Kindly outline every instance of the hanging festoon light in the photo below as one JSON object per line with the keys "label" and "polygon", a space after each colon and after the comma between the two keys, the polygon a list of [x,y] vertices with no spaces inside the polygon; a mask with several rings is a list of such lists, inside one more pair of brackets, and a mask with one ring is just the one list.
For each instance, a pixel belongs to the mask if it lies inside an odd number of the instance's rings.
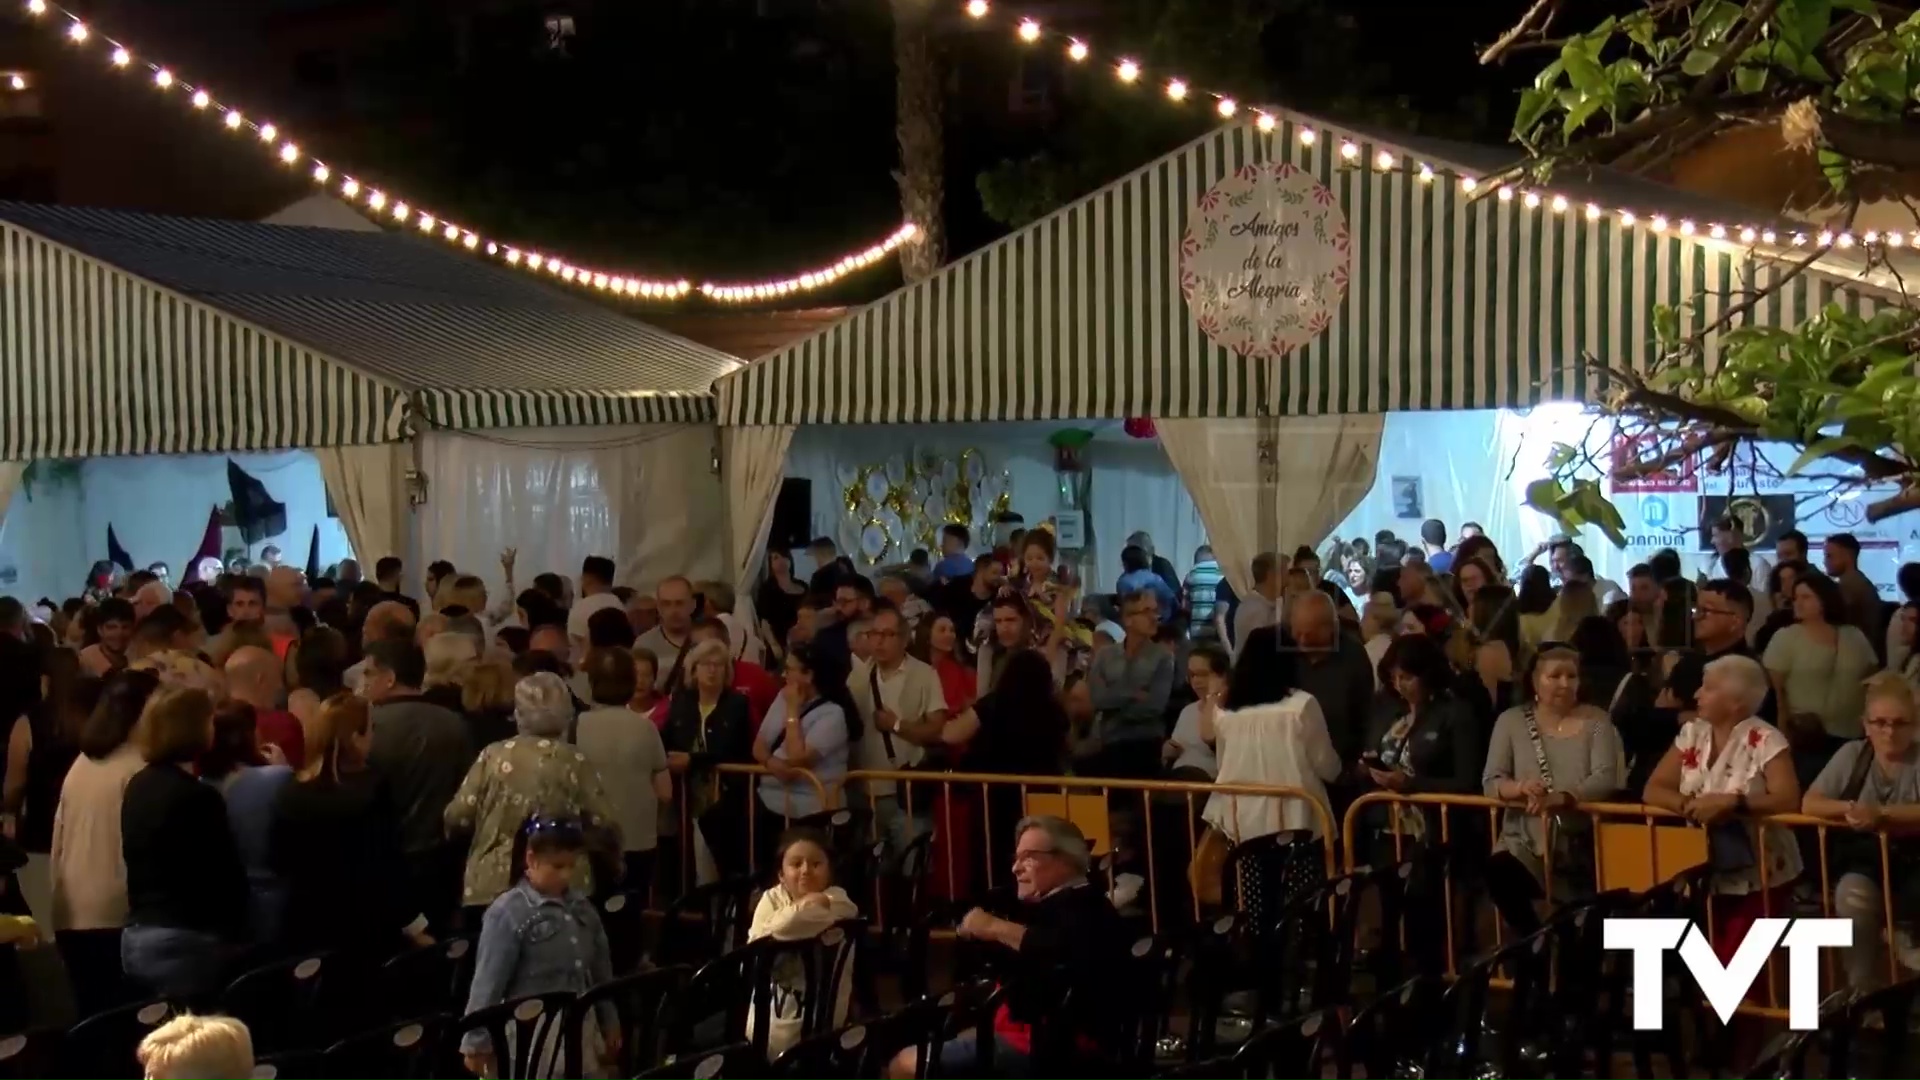
{"label": "hanging festoon light", "polygon": [[[308,174],[317,186],[381,221],[415,225],[422,236],[432,236],[467,250],[503,260],[507,266],[541,272],[551,278],[625,296],[668,300],[682,298],[702,289],[682,279],[650,280],[637,275],[587,269],[558,256],[530,256],[471,229],[455,225],[382,188],[373,187],[321,160],[313,160]],[[217,114],[221,126],[231,132],[249,131],[283,165],[297,165],[306,155],[275,123],[250,121],[242,110],[217,100],[205,86],[198,86],[157,62],[140,59],[132,46],[96,32],[85,20],[52,0],[24,0],[23,6],[30,16],[53,16],[50,24],[74,46],[103,48],[106,64],[114,69],[145,68],[157,90],[169,91],[177,85],[186,92],[193,111]],[[762,297],[784,296],[829,284],[919,238],[917,228],[907,223],[881,244],[845,256],[825,269],[778,280],[759,290]],[[1030,43],[1047,39],[1038,21],[1028,18],[1018,25],[1019,38]],[[966,10],[977,19],[990,13],[988,0],[969,0]],[[1077,40],[1069,45],[1069,55],[1084,60],[1088,48]],[[14,73],[5,85],[24,91],[26,78]],[[733,299],[738,299],[736,286],[715,286]]]}
{"label": "hanging festoon light", "polygon": [[1017,33],[1021,41],[1030,44],[1039,41],[1042,36],[1042,29],[1039,23],[1032,19],[1024,19],[1018,24]]}

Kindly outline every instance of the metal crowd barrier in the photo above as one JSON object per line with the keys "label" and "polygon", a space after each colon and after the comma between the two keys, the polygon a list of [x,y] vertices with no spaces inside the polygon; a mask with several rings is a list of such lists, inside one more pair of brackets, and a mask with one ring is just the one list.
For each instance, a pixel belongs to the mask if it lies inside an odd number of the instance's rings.
{"label": "metal crowd barrier", "polygon": [[[1706,830],[1667,810],[1642,804],[1600,802],[1578,804],[1567,812],[1587,817],[1593,837],[1595,891],[1624,890],[1642,892],[1708,863],[1708,843]],[[1411,809],[1434,807],[1439,819],[1439,842],[1451,843],[1454,810],[1487,813],[1491,846],[1498,849],[1502,816],[1525,811],[1515,804],[1481,796],[1370,792],[1355,800],[1342,820],[1343,863],[1350,871],[1368,861],[1356,851],[1356,841],[1369,835],[1361,820],[1368,807],[1387,806],[1395,860],[1406,857],[1398,822]],[[1745,819],[1771,832],[1765,844],[1800,844],[1800,835],[1790,830],[1813,830],[1821,916],[1833,917],[1837,881],[1829,860],[1829,832],[1858,833],[1849,826],[1796,812]],[[1900,979],[1888,833],[1883,829],[1875,831],[1879,855],[1883,945],[1890,983]],[[1761,1000],[1747,999],[1740,1011],[1772,1018],[1787,1018],[1784,963],[1777,954],[1768,960]],[[1458,975],[1456,884],[1449,874],[1442,887],[1447,977]],[[1756,859],[1762,917],[1804,915],[1804,911],[1775,911],[1767,857]],[[1834,951],[1825,951],[1823,996],[1842,984]],[[1543,860],[1543,894],[1553,896],[1552,857]],[[1556,815],[1547,814],[1543,826],[1549,853],[1555,838]],[[1707,903],[1705,932],[1712,938],[1717,916],[1712,903]],[[1497,948],[1503,928],[1495,916],[1493,936]],[[1816,869],[1804,859],[1800,881]]]}

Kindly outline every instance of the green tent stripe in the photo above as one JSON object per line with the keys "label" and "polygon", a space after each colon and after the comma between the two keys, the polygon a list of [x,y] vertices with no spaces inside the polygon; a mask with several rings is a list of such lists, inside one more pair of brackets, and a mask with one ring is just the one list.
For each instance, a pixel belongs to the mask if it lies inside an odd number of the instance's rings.
{"label": "green tent stripe", "polygon": [[400,438],[399,390],[275,335],[15,226],[0,224],[0,461],[145,453],[213,452],[376,443]]}
{"label": "green tent stripe", "polygon": [[[725,424],[1094,419],[1134,416],[1213,417],[1514,406],[1602,395],[1607,382],[1580,363],[1588,355],[1642,372],[1657,356],[1649,310],[1654,303],[1683,306],[1682,326],[1711,327],[1749,288],[1780,280],[1780,268],[1736,246],[1618,216],[1463,190],[1459,176],[1438,165],[1429,181],[1418,176],[1419,157],[1295,113],[1264,135],[1248,124],[1225,127],[836,323],[715,382],[716,416]],[[1183,302],[1180,252],[1188,211],[1208,188],[1246,163],[1289,160],[1319,178],[1344,205],[1353,242],[1349,292],[1328,331],[1283,358],[1255,360],[1231,354],[1201,333]],[[1832,298],[1865,315],[1878,306],[1873,289],[1815,269],[1737,320],[1740,325],[1796,326]],[[38,296],[1,302],[0,351],[43,356],[57,334],[42,314],[51,303]],[[265,417],[240,423],[252,401],[216,400],[201,426],[274,427]],[[35,399],[58,409],[43,380],[0,380],[7,403]],[[96,368],[61,382],[78,398],[98,397],[108,376]],[[649,414],[644,405],[603,399],[593,406],[615,417]],[[145,413],[128,409],[118,419],[132,431],[152,430]],[[1380,171],[1372,160],[1380,149],[1395,154],[1396,168]],[[146,408],[157,417],[179,409],[164,397]],[[245,371],[253,353],[236,345],[232,362]],[[98,337],[93,321],[59,332]],[[562,394],[550,406],[563,418],[575,407]],[[1361,151],[1349,162],[1339,152],[1348,140]],[[17,443],[31,427],[6,431]],[[104,313],[97,325],[122,326]]]}

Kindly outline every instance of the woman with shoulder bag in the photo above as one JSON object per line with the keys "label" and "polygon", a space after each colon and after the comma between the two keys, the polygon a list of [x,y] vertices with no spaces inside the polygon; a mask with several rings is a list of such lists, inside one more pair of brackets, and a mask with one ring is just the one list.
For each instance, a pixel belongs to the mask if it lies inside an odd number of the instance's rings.
{"label": "woman with shoulder bag", "polygon": [[1620,739],[1605,711],[1579,701],[1581,655],[1570,648],[1551,645],[1536,655],[1523,685],[1529,690],[1529,703],[1504,711],[1495,723],[1483,780],[1486,796],[1520,804],[1522,809],[1506,813],[1496,851],[1484,866],[1488,890],[1501,915],[1516,935],[1530,933],[1541,925],[1533,902],[1546,896],[1545,885],[1550,880],[1556,900],[1591,892],[1595,883],[1593,837],[1589,821],[1571,811],[1579,802],[1605,799],[1619,787],[1622,755]]}
{"label": "woman with shoulder bag", "polygon": [[[1884,984],[1891,973],[1881,953],[1886,912],[1879,832],[1890,833],[1888,865],[1895,894],[1895,924],[1914,918],[1920,885],[1920,856],[1913,835],[1920,830],[1920,771],[1913,768],[1920,755],[1915,739],[1920,714],[1912,687],[1896,674],[1882,673],[1869,680],[1866,689],[1865,739],[1845,744],[1813,782],[1803,800],[1802,812],[1850,827],[1851,832],[1828,832],[1828,866],[1834,885],[1834,912],[1854,921],[1853,945],[1843,953],[1848,982],[1855,990],[1870,990]],[[1905,930],[1896,930],[1903,962],[1911,965],[1912,940]]]}

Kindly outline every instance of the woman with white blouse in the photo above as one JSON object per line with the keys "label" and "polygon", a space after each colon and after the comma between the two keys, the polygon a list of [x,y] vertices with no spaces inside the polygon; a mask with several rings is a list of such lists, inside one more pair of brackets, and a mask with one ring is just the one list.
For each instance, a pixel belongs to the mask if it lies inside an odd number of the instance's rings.
{"label": "woman with white blouse", "polygon": [[[1214,745],[1218,763],[1217,784],[1286,786],[1302,790],[1324,807],[1328,805],[1325,784],[1339,777],[1343,766],[1330,738],[1323,711],[1314,696],[1297,688],[1297,653],[1288,648],[1243,650],[1227,688],[1224,709],[1217,690],[1197,703],[1199,738]],[[1296,798],[1215,794],[1209,798],[1202,817],[1234,845],[1284,830],[1305,830],[1327,840],[1318,815]]]}

